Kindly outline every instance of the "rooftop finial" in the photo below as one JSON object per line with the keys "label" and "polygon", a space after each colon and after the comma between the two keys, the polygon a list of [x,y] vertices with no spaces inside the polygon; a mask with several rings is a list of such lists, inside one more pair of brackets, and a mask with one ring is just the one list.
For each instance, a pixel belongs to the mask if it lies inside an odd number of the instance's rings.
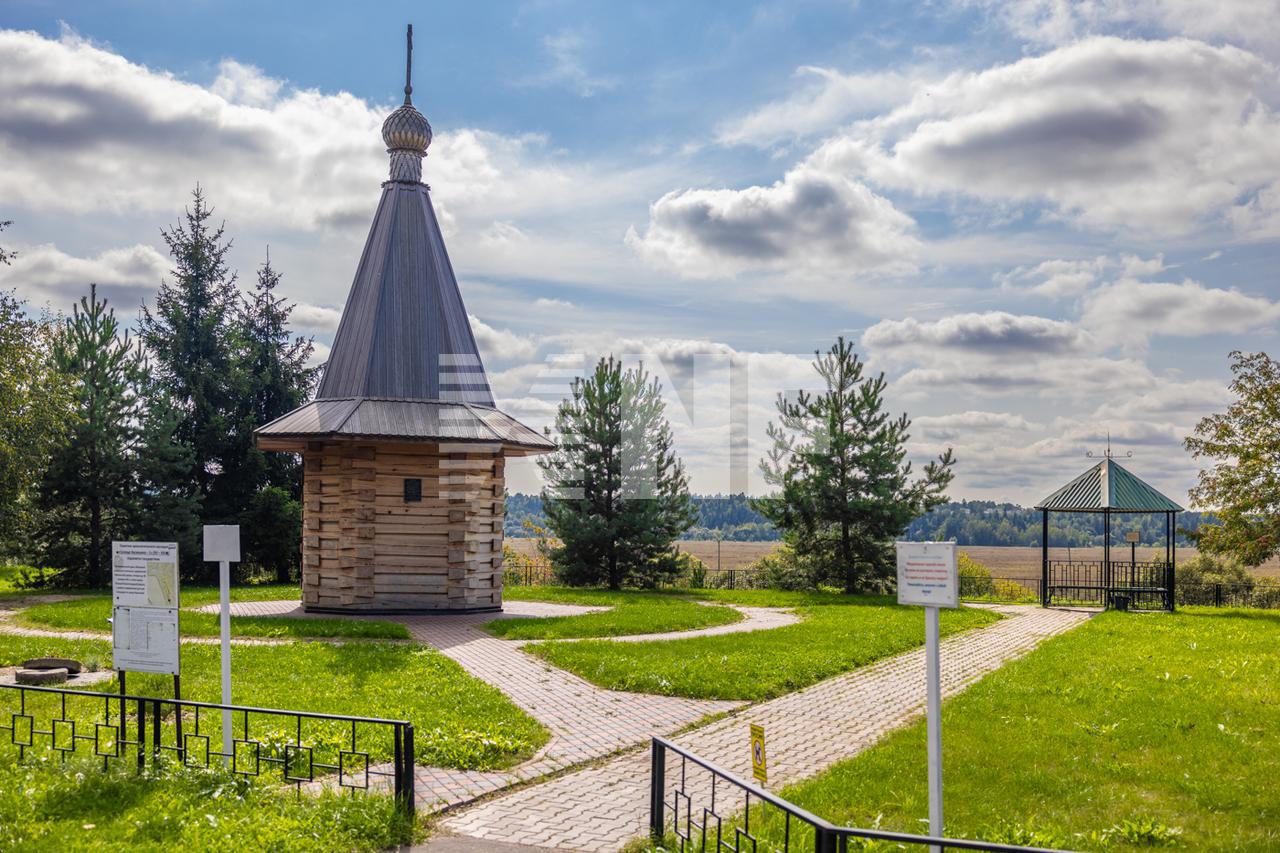
{"label": "rooftop finial", "polygon": [[413,27],[411,23],[407,26],[407,51],[406,64],[405,103],[407,105],[412,103],[411,100],[412,87],[411,82],[413,39]]}

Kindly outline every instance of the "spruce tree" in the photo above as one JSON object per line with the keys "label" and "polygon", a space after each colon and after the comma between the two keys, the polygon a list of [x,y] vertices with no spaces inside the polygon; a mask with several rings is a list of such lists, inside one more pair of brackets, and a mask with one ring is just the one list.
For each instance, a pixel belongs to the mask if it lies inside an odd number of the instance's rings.
{"label": "spruce tree", "polygon": [[174,439],[191,450],[189,477],[196,484],[206,522],[234,522],[246,496],[216,488],[217,480],[228,465],[237,466],[234,416],[240,382],[236,357],[238,345],[235,319],[240,299],[235,276],[226,261],[232,243],[224,237],[224,227],[211,224],[213,212],[198,184],[182,222],[162,233],[173,260],[172,279],[162,282],[153,310],[144,305],[139,324],[141,337],[151,356],[157,380],[181,414]]}
{"label": "spruce tree", "polygon": [[538,458],[546,483],[542,496],[547,523],[561,543],[551,554],[559,578],[570,585],[650,586],[678,571],[673,543],[698,518],[688,492],[686,471],[675,453],[659,384],[642,369],[625,369],[612,357],[600,360],[590,378],[574,380],[570,396],[559,405],[555,425],[560,444],[555,451]]}
{"label": "spruce tree", "polygon": [[255,491],[267,485],[283,488],[295,499],[300,496],[300,462],[296,455],[283,453],[264,454],[253,445],[252,436],[253,430],[286,414],[304,403],[308,397],[317,369],[307,366],[315,350],[312,339],[292,335],[288,321],[294,307],[287,299],[275,295],[281,275],[272,267],[268,253],[266,261],[259,267],[256,285],[250,296],[242,301],[238,315],[239,336],[242,347],[239,357],[242,380],[240,433],[247,442],[245,454],[256,471]]}
{"label": "spruce tree", "polygon": [[818,579],[841,582],[847,592],[891,589],[895,568],[892,544],[912,520],[945,501],[945,490],[953,477],[951,449],[926,465],[920,478],[911,479],[912,467],[905,457],[910,421],[905,414],[895,419],[884,411],[885,376],[868,377],[851,344],[840,338],[826,354],[815,353],[814,367],[827,387],[822,394],[799,393],[793,400],[780,394],[776,403],[780,420],[767,428],[774,447],[760,466],[766,481],[779,491],[754,504],[782,533],[799,558],[812,566]]}
{"label": "spruce tree", "polygon": [[90,292],[61,324],[52,341],[53,363],[71,384],[72,406],[65,440],[53,453],[42,484],[41,507],[47,512],[41,524],[44,555],[51,564],[65,568],[64,581],[98,587],[106,583],[109,542],[125,533],[134,488],[130,460],[136,449],[142,404],[137,391],[146,371],[139,349],[121,331],[113,309],[97,297],[96,285],[91,285]]}
{"label": "spruce tree", "polygon": [[142,541],[172,541],[178,543],[183,577],[193,580],[206,580],[209,574],[200,552],[200,499],[196,485],[190,476],[193,464],[193,452],[175,439],[183,415],[169,397],[161,383],[148,376],[139,393],[146,400],[144,420],[141,425],[137,453],[133,461],[136,494],[132,504],[135,514],[131,524],[132,537]]}

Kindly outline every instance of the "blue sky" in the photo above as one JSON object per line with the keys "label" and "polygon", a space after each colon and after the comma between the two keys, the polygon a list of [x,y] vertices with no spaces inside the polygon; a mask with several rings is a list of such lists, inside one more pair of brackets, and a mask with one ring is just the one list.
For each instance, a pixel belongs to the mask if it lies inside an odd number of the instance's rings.
{"label": "blue sky", "polygon": [[[952,445],[960,460],[955,495],[1031,502],[1081,470],[1109,432],[1139,473],[1181,500],[1198,467],[1179,446],[1198,418],[1224,405],[1229,350],[1273,348],[1280,319],[1280,134],[1280,9],[1274,1],[1201,5],[1180,0],[1107,0],[1075,5],[1042,0],[942,0],[921,4],[837,3],[460,4],[16,3],[0,8],[0,217],[16,221],[3,240],[21,254],[0,280],[37,307],[64,309],[95,280],[130,317],[167,270],[159,229],[175,221],[197,179],[227,221],[241,278],[249,280],[268,243],[303,332],[330,341],[387,168],[376,128],[403,86],[403,24],[415,23],[414,99],[437,132],[424,168],[501,405],[535,426],[545,423],[568,374],[556,357],[622,351],[657,369],[669,388],[678,441],[701,492],[729,489],[727,362],[749,363],[751,459],[759,458],[773,394],[811,384],[807,354],[843,333],[891,382],[892,403],[917,419],[912,451],[920,458]],[[515,487],[535,487],[531,468],[514,466]]]}

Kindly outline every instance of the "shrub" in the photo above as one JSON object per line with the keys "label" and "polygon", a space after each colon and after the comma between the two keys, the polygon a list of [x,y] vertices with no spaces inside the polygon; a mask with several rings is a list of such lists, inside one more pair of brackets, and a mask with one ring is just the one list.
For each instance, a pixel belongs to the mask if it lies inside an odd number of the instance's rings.
{"label": "shrub", "polygon": [[1213,585],[1221,584],[1232,602],[1242,598],[1248,602],[1256,580],[1240,562],[1202,552],[1195,557],[1177,565],[1175,575],[1175,592],[1179,604],[1215,604]]}
{"label": "shrub", "polygon": [[817,588],[821,573],[819,567],[796,554],[790,544],[784,543],[772,552],[760,558],[748,566],[747,573],[748,582],[739,585],[785,590],[813,590]]}
{"label": "shrub", "polygon": [[995,587],[990,570],[986,566],[969,556],[968,552],[960,551],[957,557],[958,571],[961,594],[967,597],[987,597],[993,595],[995,591]]}
{"label": "shrub", "polygon": [[992,597],[998,601],[1019,602],[1036,601],[1036,595],[1024,585],[1014,580],[1000,579],[993,582]]}

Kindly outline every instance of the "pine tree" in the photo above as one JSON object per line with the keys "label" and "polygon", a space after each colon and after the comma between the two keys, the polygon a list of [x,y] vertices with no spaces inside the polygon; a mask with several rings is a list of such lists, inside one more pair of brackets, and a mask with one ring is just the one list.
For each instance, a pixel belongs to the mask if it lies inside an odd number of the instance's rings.
{"label": "pine tree", "polygon": [[684,467],[676,455],[659,384],[642,369],[625,369],[612,357],[600,360],[590,378],[574,380],[570,397],[559,404],[555,425],[560,441],[558,449],[538,459],[547,484],[542,496],[548,524],[561,543],[551,554],[559,577],[570,585],[649,586],[677,571],[673,542],[697,520]]}
{"label": "pine tree", "polygon": [[54,364],[70,383],[73,405],[65,440],[52,455],[42,486],[41,505],[47,513],[40,527],[47,561],[65,569],[63,580],[95,587],[105,585],[109,542],[124,533],[134,489],[130,457],[136,450],[142,404],[137,391],[146,371],[140,351],[121,331],[113,309],[97,297],[96,285],[91,285],[89,296],[82,298],[54,335],[52,353]]}
{"label": "pine tree", "polygon": [[240,299],[235,274],[228,268],[227,255],[232,243],[224,238],[224,227],[211,225],[212,210],[198,185],[182,222],[162,233],[173,260],[172,281],[163,281],[153,309],[143,306],[139,333],[150,354],[157,379],[181,414],[174,439],[191,450],[189,477],[197,486],[206,522],[234,522],[245,497],[216,488],[218,478],[229,463],[234,466],[238,461],[233,422],[240,382],[236,359],[238,345],[235,319]]}
{"label": "pine tree", "polygon": [[884,410],[885,376],[867,377],[852,345],[840,338],[826,354],[816,353],[814,365],[827,390],[817,395],[801,392],[792,401],[780,394],[776,403],[780,421],[767,427],[774,446],[760,466],[766,481],[780,491],[755,503],[757,509],[780,530],[799,558],[810,563],[820,578],[841,581],[846,591],[881,591],[890,588],[895,565],[891,545],[912,520],[945,501],[944,491],[953,478],[951,450],[926,465],[922,477],[913,480],[905,448],[910,422],[905,414],[894,420]]}

